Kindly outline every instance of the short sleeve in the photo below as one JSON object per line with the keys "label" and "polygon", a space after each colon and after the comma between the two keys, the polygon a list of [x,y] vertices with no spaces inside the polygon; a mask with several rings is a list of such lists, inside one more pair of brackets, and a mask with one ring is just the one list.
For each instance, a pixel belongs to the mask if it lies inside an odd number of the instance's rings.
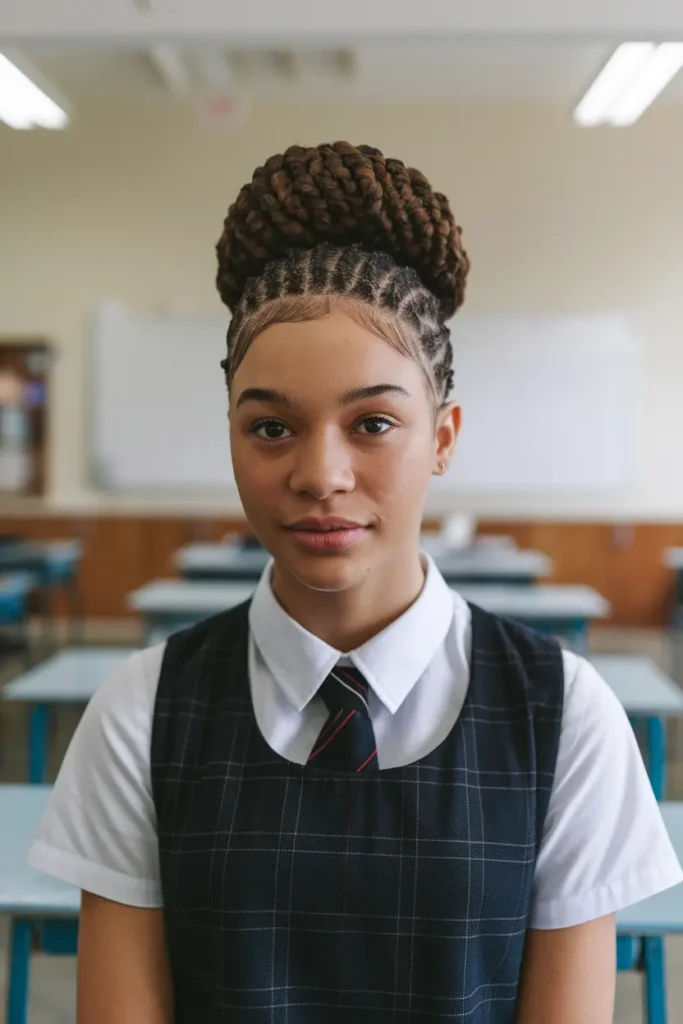
{"label": "short sleeve", "polygon": [[29,856],[30,864],[34,868],[90,892],[119,903],[149,908],[162,906],[155,813],[151,790],[150,763],[151,735],[155,699],[164,645],[133,654],[116,674],[97,691],[84,712],[64,760]]}
{"label": "short sleeve", "polygon": [[531,928],[554,929],[573,926],[614,912],[683,881],[683,874],[667,833],[628,718],[613,691],[586,660],[564,652],[565,696],[562,726],[555,778],[536,868]]}

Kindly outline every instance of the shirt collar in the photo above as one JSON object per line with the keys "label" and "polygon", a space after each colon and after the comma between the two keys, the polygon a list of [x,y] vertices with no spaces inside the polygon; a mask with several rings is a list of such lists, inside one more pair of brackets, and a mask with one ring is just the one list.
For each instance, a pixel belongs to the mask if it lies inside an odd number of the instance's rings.
{"label": "shirt collar", "polygon": [[[425,670],[445,638],[454,616],[453,595],[431,558],[423,555],[427,570],[423,589],[411,607],[380,633],[348,655],[377,696],[391,713],[395,713]],[[263,660],[291,704],[300,712],[306,707],[343,654],[308,631],[289,616],[276,600],[270,584],[271,564],[266,567],[255,592],[250,609],[250,628]]]}

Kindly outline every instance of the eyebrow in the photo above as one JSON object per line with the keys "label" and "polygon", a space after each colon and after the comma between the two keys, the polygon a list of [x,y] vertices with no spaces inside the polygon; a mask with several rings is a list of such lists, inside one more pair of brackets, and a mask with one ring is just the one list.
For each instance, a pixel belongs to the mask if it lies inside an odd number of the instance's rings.
{"label": "eyebrow", "polygon": [[[351,390],[342,396],[340,404],[345,405],[385,395],[392,395],[404,398],[410,398],[410,393],[401,386],[385,383]],[[251,387],[246,389],[240,394],[236,407],[239,408],[247,402],[259,402],[274,405],[290,406],[294,404],[290,398],[285,394],[272,389]]]}
{"label": "eyebrow", "polygon": [[237,402],[236,408],[239,408],[246,403],[251,402],[257,402],[269,404],[291,405],[291,402],[287,396],[274,390],[265,388],[249,387],[242,391]]}

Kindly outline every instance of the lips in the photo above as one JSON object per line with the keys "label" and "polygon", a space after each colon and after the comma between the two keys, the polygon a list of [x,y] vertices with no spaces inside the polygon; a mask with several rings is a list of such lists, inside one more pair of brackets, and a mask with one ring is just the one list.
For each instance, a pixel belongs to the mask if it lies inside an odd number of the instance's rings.
{"label": "lips", "polygon": [[371,528],[351,521],[338,519],[314,519],[308,518],[291,525],[287,528],[291,533],[298,546],[309,552],[327,553],[344,551],[357,545],[365,539]]}
{"label": "lips", "polygon": [[300,532],[333,532],[343,530],[355,530],[368,528],[363,524],[339,518],[332,518],[320,519],[306,518],[292,524],[287,528]]}

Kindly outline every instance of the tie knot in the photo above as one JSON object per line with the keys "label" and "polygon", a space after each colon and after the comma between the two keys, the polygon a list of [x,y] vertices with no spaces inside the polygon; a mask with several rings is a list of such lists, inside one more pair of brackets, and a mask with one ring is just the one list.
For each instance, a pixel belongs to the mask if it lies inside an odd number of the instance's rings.
{"label": "tie knot", "polygon": [[320,692],[330,714],[343,710],[355,710],[369,717],[368,695],[369,687],[361,673],[357,669],[336,666],[323,683]]}

